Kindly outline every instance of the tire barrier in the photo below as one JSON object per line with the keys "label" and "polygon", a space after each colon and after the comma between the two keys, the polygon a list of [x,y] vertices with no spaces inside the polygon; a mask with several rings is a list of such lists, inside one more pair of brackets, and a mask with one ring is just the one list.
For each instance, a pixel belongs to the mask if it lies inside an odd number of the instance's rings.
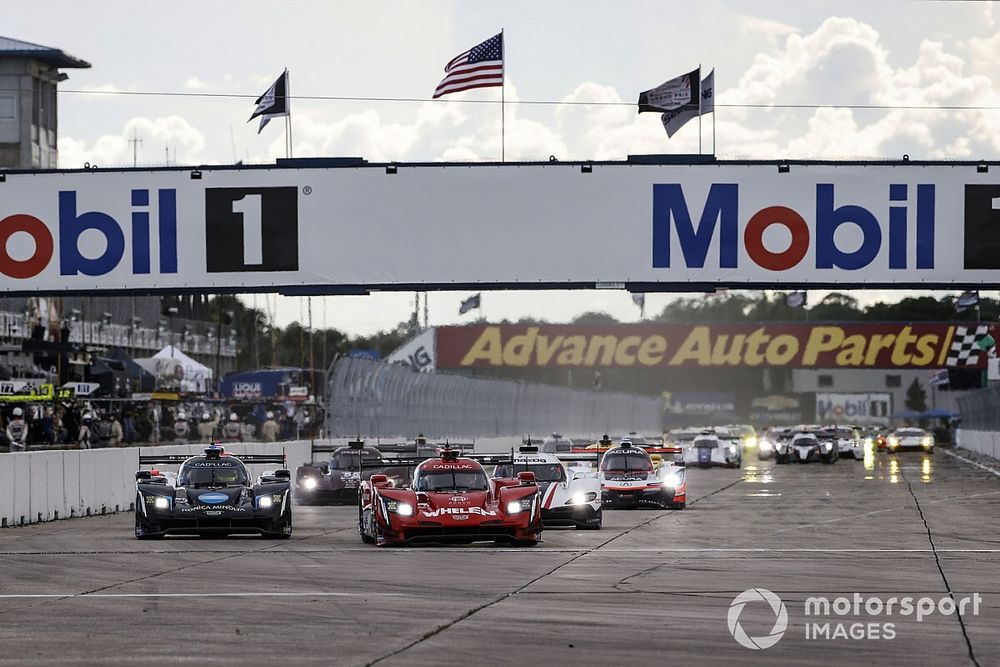
{"label": "tire barrier", "polygon": [[[133,510],[135,487],[134,474],[138,467],[139,447],[109,449],[44,451],[0,454],[0,528],[74,517],[106,514]],[[272,454],[284,448],[287,458],[287,467],[294,471],[296,467],[311,460],[311,445],[308,440],[276,443],[242,443],[232,446],[233,452],[245,454]],[[191,444],[155,447],[156,454],[194,454],[202,452],[205,445]],[[258,475],[270,466],[247,466],[253,476]],[[152,448],[142,448],[147,454]]]}

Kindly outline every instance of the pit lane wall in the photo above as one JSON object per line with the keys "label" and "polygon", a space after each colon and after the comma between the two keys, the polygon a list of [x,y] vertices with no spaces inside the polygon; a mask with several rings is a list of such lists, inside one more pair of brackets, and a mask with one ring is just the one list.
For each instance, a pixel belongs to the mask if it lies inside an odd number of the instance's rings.
{"label": "pit lane wall", "polygon": [[992,431],[983,431],[968,429],[958,429],[956,433],[956,443],[959,447],[1000,460],[1000,432]]}
{"label": "pit lane wall", "polygon": [[[63,451],[46,451],[0,454],[0,528],[74,517],[104,514],[130,510],[134,501],[135,486],[134,475],[138,465],[139,448],[107,449]],[[310,441],[293,441],[281,443],[249,443],[231,447],[234,452],[245,454],[274,454],[284,449],[287,457],[287,467],[292,470],[311,459]],[[196,454],[204,450],[204,444],[162,446],[142,449],[143,455]],[[258,475],[266,469],[277,467],[271,466],[248,466],[252,475]]]}

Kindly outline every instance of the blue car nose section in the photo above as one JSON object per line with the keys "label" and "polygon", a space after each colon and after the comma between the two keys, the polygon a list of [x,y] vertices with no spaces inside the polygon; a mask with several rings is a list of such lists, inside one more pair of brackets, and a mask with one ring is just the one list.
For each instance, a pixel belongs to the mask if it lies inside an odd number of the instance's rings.
{"label": "blue car nose section", "polygon": [[206,504],[216,504],[223,503],[229,500],[228,494],[214,492],[212,493],[204,493],[198,496],[198,500]]}

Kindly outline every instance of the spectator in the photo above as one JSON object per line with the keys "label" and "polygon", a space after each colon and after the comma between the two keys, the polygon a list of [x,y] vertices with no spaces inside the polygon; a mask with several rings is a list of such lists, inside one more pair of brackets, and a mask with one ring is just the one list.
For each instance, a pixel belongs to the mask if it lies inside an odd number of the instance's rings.
{"label": "spectator", "polygon": [[239,441],[242,436],[242,428],[238,416],[235,412],[230,413],[228,421],[223,428],[223,436],[225,440],[230,442]]}
{"label": "spectator", "polygon": [[211,443],[215,441],[215,433],[218,423],[218,419],[213,420],[212,415],[208,412],[204,412],[202,415],[201,421],[198,426],[199,441],[205,443]]}
{"label": "spectator", "polygon": [[189,439],[191,434],[191,429],[185,413],[183,411],[179,411],[173,423],[173,428],[175,439],[186,443]]}
{"label": "spectator", "polygon": [[91,449],[95,435],[92,430],[93,426],[93,415],[89,412],[85,412],[82,418],[82,422],[79,429],[77,440],[78,445],[80,449]]}
{"label": "spectator", "polygon": [[274,420],[274,416],[273,412],[269,411],[266,414],[266,420],[261,427],[261,440],[265,442],[275,442],[278,438],[280,429],[278,423]]}
{"label": "spectator", "polygon": [[28,429],[27,425],[24,419],[24,410],[20,407],[15,407],[12,412],[12,417],[7,426],[6,433],[9,443],[9,452],[23,451],[26,449]]}

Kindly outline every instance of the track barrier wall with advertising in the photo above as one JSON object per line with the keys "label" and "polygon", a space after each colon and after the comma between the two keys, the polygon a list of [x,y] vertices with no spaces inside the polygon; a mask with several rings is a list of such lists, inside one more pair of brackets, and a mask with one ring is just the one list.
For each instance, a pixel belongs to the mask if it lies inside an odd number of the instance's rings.
{"label": "track barrier wall with advertising", "polygon": [[894,369],[963,367],[985,369],[988,355],[976,346],[976,340],[989,333],[991,325],[972,323],[915,323],[787,324],[754,323],[689,325],[649,324],[593,326],[575,325],[496,325],[442,326],[437,328],[436,363],[440,369],[591,367],[636,368],[703,367],[864,368]]}

